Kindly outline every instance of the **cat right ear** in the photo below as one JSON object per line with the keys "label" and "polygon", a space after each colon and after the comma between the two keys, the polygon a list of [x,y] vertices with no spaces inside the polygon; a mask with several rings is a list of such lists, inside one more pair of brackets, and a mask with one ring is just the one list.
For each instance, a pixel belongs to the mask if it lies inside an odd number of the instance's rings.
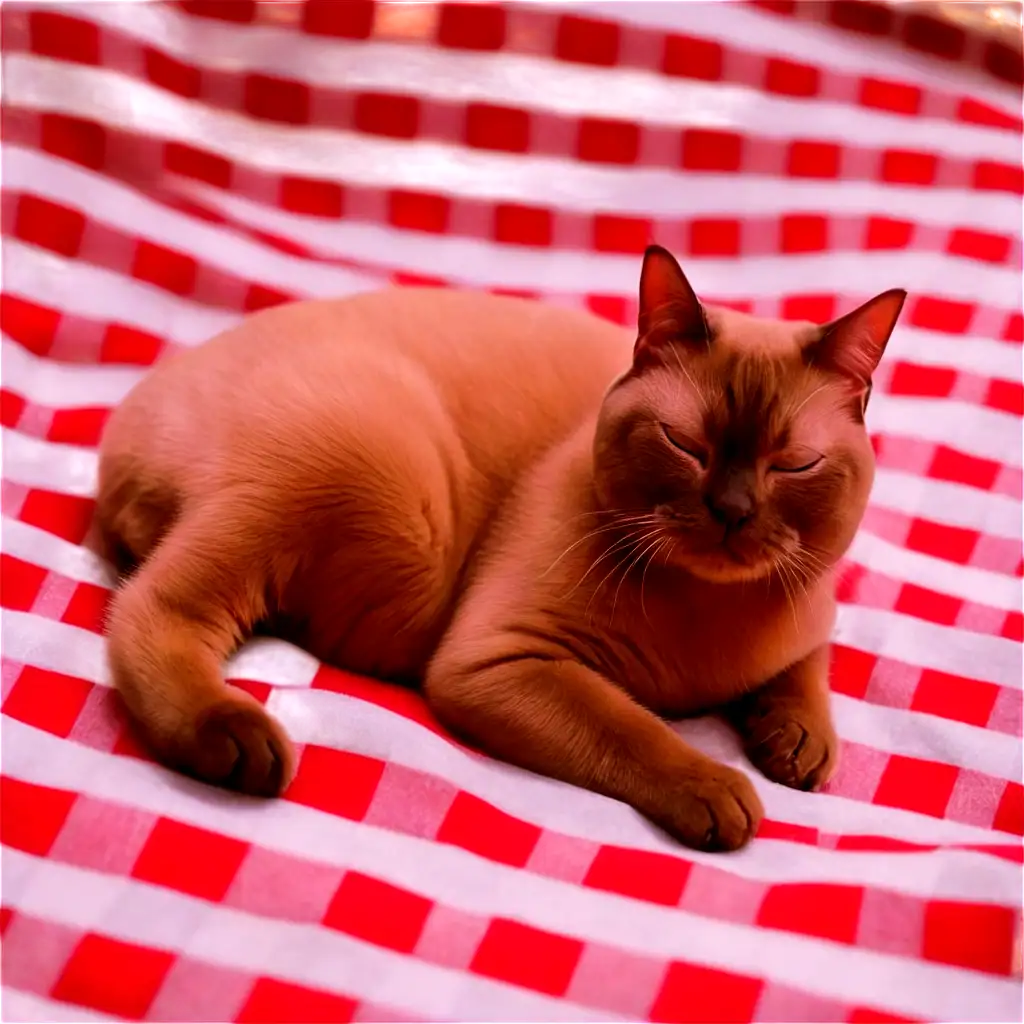
{"label": "cat right ear", "polygon": [[635,361],[646,355],[653,355],[661,348],[673,342],[708,342],[709,338],[703,307],[674,257],[662,246],[652,245],[645,251],[641,273],[639,296],[638,336],[634,352]]}

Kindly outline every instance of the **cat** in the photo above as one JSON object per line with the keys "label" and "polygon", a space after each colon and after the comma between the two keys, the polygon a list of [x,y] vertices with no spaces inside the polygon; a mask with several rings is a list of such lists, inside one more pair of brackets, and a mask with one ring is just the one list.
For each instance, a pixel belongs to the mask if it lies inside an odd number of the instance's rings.
{"label": "cat", "polygon": [[107,627],[112,678],[156,757],[199,778],[255,795],[278,795],[294,775],[294,748],[258,700],[222,681],[222,662],[258,625],[300,644],[326,663],[387,680],[420,684],[434,713],[452,732],[500,759],[625,801],[681,842],[703,850],[737,850],[754,835],[764,811],[749,777],[687,746],[664,718],[719,709],[737,729],[752,763],[770,780],[806,790],[821,787],[837,766],[838,744],[828,705],[828,643],[834,617],[833,569],[856,533],[872,484],[875,462],[863,419],[872,378],[907,293],[891,289],[828,325],[767,320],[701,304],[672,254],[654,245],[643,255],[636,334],[589,315],[523,299],[435,289],[396,288],[344,299],[294,303],[260,312],[208,343],[160,362],[113,413],[102,440],[96,522],[108,555],[130,573],[112,601]]}

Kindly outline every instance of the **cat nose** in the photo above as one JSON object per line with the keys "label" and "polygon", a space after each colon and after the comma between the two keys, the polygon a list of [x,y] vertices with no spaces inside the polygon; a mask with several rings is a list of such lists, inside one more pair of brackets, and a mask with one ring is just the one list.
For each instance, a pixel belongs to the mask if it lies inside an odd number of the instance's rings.
{"label": "cat nose", "polygon": [[739,529],[751,519],[753,511],[753,501],[751,495],[745,491],[731,488],[727,488],[722,494],[714,496],[706,496],[705,502],[713,518],[731,530]]}

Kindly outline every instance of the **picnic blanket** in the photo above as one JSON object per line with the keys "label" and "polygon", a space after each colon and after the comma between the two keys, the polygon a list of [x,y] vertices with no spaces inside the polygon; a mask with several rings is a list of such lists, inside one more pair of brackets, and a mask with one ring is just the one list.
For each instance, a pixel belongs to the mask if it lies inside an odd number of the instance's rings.
{"label": "picnic blanket", "polygon": [[[1019,55],[922,14],[872,4],[374,4],[365,0],[3,5],[2,606],[2,991],[4,1020],[346,1021],[435,1020],[871,1021],[1020,1019],[1019,929],[1022,875],[1022,492],[1021,141]],[[328,668],[286,643],[258,639],[231,660],[228,678],[266,703],[301,747],[297,777],[282,800],[264,803],[210,788],[157,766],[136,743],[110,686],[102,630],[112,579],[87,546],[98,442],[108,412],[163,353],[199,343],[249,312],[296,297],[350,294],[396,280],[527,294],[635,323],[639,254],[654,239],[674,250],[703,298],[761,314],[827,320],[889,286],[911,293],[877,380],[868,418],[880,464],[871,507],[843,568],[831,680],[844,760],[825,794],[796,793],[754,777],[767,811],[759,839],[736,855],[698,855],[676,845],[627,806],[490,760],[449,739],[416,693]],[[730,731],[712,717],[677,725],[691,742],[752,773]]]}

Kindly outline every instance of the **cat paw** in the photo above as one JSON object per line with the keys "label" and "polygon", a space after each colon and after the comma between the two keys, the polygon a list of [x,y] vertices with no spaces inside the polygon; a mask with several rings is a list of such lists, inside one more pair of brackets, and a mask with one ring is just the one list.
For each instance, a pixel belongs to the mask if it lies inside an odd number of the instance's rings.
{"label": "cat paw", "polygon": [[654,819],[677,839],[693,849],[712,852],[731,851],[741,848],[755,835],[763,815],[762,804],[751,782],[743,773],[722,765],[716,765],[714,769],[688,778],[683,786],[671,796],[671,807]]}
{"label": "cat paw", "polygon": [[770,780],[792,788],[808,791],[821,789],[833,775],[838,765],[839,744],[831,722],[818,720],[786,709],[767,713],[748,726],[749,730],[744,738],[747,755],[755,767]]}
{"label": "cat paw", "polygon": [[258,702],[241,695],[226,699],[203,712],[196,726],[194,743],[184,759],[186,770],[202,780],[250,795],[269,797],[278,796],[291,780],[294,770],[294,751],[291,742],[281,727]]}

